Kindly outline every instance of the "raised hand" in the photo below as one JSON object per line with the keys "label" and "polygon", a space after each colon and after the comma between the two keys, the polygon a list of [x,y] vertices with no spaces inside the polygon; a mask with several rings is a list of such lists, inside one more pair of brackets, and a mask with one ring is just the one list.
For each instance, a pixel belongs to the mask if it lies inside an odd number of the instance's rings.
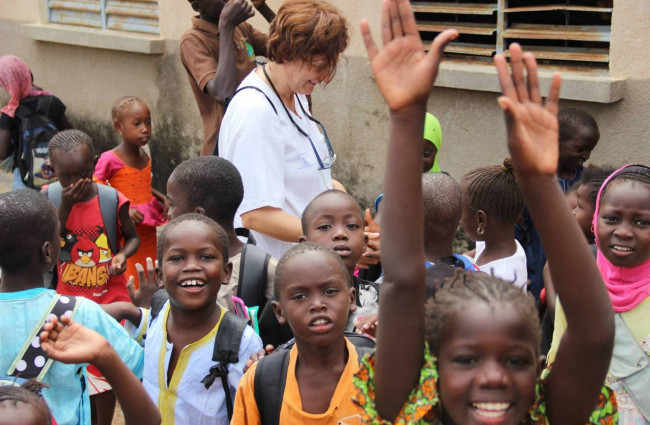
{"label": "raised hand", "polygon": [[41,343],[43,349],[50,358],[65,363],[93,363],[100,356],[107,345],[109,345],[105,338],[96,332],[79,324],[66,316],[62,316],[60,319],[54,318],[43,326],[43,330],[40,335]]}
{"label": "raised hand", "polygon": [[113,258],[109,267],[109,275],[118,275],[124,273],[126,270],[126,256],[121,253],[117,253]]}
{"label": "raised hand", "polygon": [[156,292],[161,288],[157,278],[156,268],[153,261],[150,257],[146,257],[146,275],[143,266],[137,262],[135,266],[137,271],[138,287],[136,290],[135,281],[136,277],[130,275],[127,285],[130,295],[132,301],[136,306],[144,308],[150,308],[153,295]]}
{"label": "raised hand", "polygon": [[[503,95],[498,99],[498,103],[505,113],[508,138],[508,145],[513,161],[516,173],[521,176],[554,176],[557,168],[559,149],[557,112],[561,81],[559,73],[553,74],[549,94],[544,105],[540,92],[536,61],[532,53],[523,53],[519,44],[515,43],[509,45],[512,73],[508,73],[508,65],[504,55],[498,54],[494,59]],[[527,72],[527,79],[524,75],[524,68]]]}
{"label": "raised hand", "polygon": [[425,103],[436,77],[444,48],[447,43],[458,36],[457,30],[447,30],[439,34],[435,39],[428,53],[425,52],[416,24],[409,0],[383,0],[382,7],[382,35],[383,49],[378,49],[370,32],[368,22],[364,20],[361,24],[361,30],[373,73],[381,92],[392,111],[397,111],[414,103]]}

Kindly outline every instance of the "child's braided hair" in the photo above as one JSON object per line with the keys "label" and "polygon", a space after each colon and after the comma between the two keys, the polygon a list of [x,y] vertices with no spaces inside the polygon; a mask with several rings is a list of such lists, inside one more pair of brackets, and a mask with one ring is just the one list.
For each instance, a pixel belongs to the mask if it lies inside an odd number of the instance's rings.
{"label": "child's braided hair", "polygon": [[21,386],[13,385],[0,385],[0,411],[3,405],[18,408],[21,404],[28,408],[35,413],[42,417],[40,423],[46,425],[51,425],[51,414],[41,395],[41,390],[47,387],[47,385],[32,379],[25,381]]}
{"label": "child's braided hair", "polygon": [[577,188],[583,185],[587,190],[587,197],[592,206],[595,206],[599,189],[605,181],[615,170],[612,166],[596,166],[590,164],[588,167],[584,168],[579,185],[573,185]]}
{"label": "child's braided hair", "polygon": [[438,354],[447,329],[457,315],[463,314],[463,310],[470,303],[482,303],[491,307],[498,307],[499,304],[513,306],[520,314],[522,319],[528,322],[532,341],[535,347],[535,353],[539,357],[541,340],[541,329],[533,297],[512,284],[501,279],[481,272],[467,272],[457,268],[454,277],[447,279],[433,297],[428,300],[425,309],[425,338],[434,354]]}
{"label": "child's braided hair", "polygon": [[146,106],[146,103],[141,99],[135,96],[128,95],[120,97],[114,100],[111,110],[112,120],[117,121],[121,120],[124,114],[136,103],[142,105]]}
{"label": "child's braided hair", "polygon": [[48,152],[51,157],[53,152],[58,151],[68,153],[84,145],[88,147],[92,159],[95,158],[94,150],[90,136],[81,130],[70,129],[72,130],[65,130],[58,133],[52,137],[48,144]]}
{"label": "child's braided hair", "polygon": [[505,223],[514,223],[523,209],[523,199],[516,182],[510,158],[506,158],[501,166],[491,166],[476,168],[465,175],[463,179],[466,189],[466,194],[469,198],[471,206],[474,211],[481,210]]}

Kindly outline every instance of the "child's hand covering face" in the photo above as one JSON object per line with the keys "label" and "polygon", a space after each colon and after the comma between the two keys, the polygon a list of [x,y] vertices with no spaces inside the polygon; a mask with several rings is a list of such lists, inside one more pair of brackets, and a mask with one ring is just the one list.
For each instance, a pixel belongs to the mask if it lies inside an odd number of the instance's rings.
{"label": "child's hand covering face", "polygon": [[390,1],[384,0],[382,7],[382,36],[383,48],[379,51],[369,30],[369,24],[365,20],[361,22],[361,31],[377,84],[391,111],[395,112],[414,104],[425,103],[437,74],[445,45],[450,41],[458,37],[458,32],[454,30],[446,30],[435,38],[427,54],[424,49],[410,4],[408,0]]}

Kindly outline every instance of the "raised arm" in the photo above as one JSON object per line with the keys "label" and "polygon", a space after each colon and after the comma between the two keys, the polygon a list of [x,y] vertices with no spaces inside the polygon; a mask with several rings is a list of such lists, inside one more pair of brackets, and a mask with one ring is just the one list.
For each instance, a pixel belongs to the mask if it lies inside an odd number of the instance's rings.
{"label": "raised arm", "polygon": [[505,113],[509,147],[522,194],[540,235],[547,256],[554,285],[566,314],[568,328],[561,342],[547,388],[547,408],[550,423],[565,424],[585,424],[595,406],[611,359],[614,332],[613,313],[608,295],[593,256],[573,216],[555,179],[559,151],[557,114],[560,85],[559,74],[553,76],[549,95],[544,105],[540,93],[535,59],[531,53],[523,54],[519,44],[512,44],[510,48],[512,68],[510,75],[505,58],[501,55],[494,57],[503,94],[497,101]]}
{"label": "raised arm", "polygon": [[366,21],[361,22],[361,31],[377,84],[390,109],[391,124],[382,208],[382,262],[385,274],[380,301],[376,356],[376,402],[380,417],[392,421],[398,414],[412,389],[416,386],[423,358],[425,286],[422,195],[421,184],[421,143],[426,103],[438,70],[445,44],[457,36],[457,31],[445,31],[434,40],[429,53],[425,53],[408,0],[384,0],[382,4],[382,34],[383,48],[377,48]]}
{"label": "raised arm", "polygon": [[97,367],[111,385],[123,411],[126,424],[156,425],[161,423],[161,418],[157,408],[137,378],[127,367],[107,340],[96,332],[72,321],[69,317],[63,316],[60,323],[56,318],[44,326],[44,330],[40,336],[43,348],[50,358],[66,363],[90,363]]}

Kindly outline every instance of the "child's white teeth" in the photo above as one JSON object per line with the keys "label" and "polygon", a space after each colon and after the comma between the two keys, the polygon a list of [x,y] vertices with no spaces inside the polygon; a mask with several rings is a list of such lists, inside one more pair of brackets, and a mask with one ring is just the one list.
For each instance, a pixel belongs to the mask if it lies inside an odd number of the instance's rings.
{"label": "child's white teeth", "polygon": [[202,282],[197,280],[190,280],[182,282],[180,286],[182,287],[195,286],[201,286],[202,284]]}
{"label": "child's white teeth", "polygon": [[632,249],[628,247],[616,246],[611,247],[616,250],[621,251],[627,252],[632,251]]}
{"label": "child's white teeth", "polygon": [[473,403],[473,406],[476,410],[478,414],[487,418],[495,418],[503,415],[506,410],[510,407],[510,403]]}
{"label": "child's white teeth", "polygon": [[320,319],[315,321],[314,320],[313,325],[327,324],[326,323],[328,322],[324,319]]}

